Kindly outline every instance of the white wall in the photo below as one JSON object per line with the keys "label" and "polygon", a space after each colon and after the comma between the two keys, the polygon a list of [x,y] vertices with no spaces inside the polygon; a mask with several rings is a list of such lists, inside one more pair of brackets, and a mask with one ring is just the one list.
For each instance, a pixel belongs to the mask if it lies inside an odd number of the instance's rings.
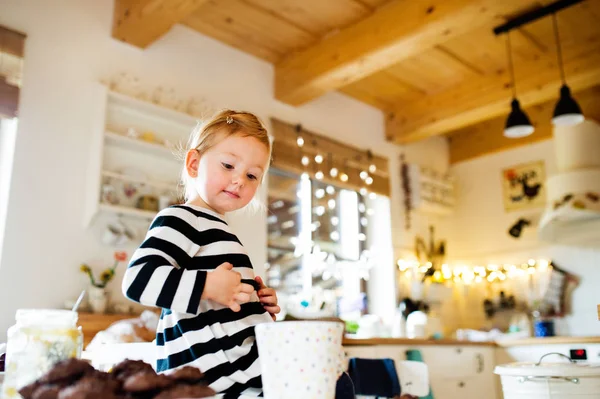
{"label": "white wall", "polygon": [[[506,213],[504,209],[502,198],[501,173],[503,169],[522,163],[540,160],[545,160],[546,173],[549,177],[556,172],[554,140],[549,140],[454,165],[451,170],[458,182],[458,195],[456,212],[449,222],[453,227],[448,243],[449,259],[453,262],[472,261],[481,263],[522,262],[530,258],[548,258],[553,260],[562,268],[580,277],[582,281],[572,296],[572,313],[558,323],[558,332],[562,334],[581,335],[600,335],[600,323],[597,316],[596,305],[600,303],[600,292],[597,287],[600,276],[600,250],[582,249],[545,244],[537,239],[535,227],[526,229],[518,241],[507,234],[509,227],[521,216],[538,219],[543,209],[536,209]],[[482,312],[480,307],[469,313]]]}
{"label": "white wall", "polygon": [[[390,158],[392,194],[391,206],[395,248],[413,240],[403,229],[398,157],[400,149],[384,141],[384,118],[378,110],[337,93],[328,94],[298,109],[278,102],[273,97],[273,69],[271,65],[183,27],[178,26],[144,51],[111,39],[112,2],[91,0],[0,0],[0,23],[27,34],[24,69],[24,82],[21,94],[19,130],[16,143],[3,254],[0,260],[0,343],[4,338],[5,330],[13,321],[15,309],[26,307],[58,307],[67,299],[74,298],[86,284],[84,276],[78,272],[78,265],[83,261],[99,266],[112,262],[112,249],[100,245],[97,230],[82,228],[87,161],[90,155],[92,123],[94,111],[91,84],[124,71],[136,75],[149,90],[158,86],[175,89],[181,97],[202,96],[217,108],[239,108],[255,112],[265,120],[272,116],[295,123],[301,122],[306,128],[329,135]],[[265,260],[266,224],[261,214],[238,220],[236,225],[255,265],[261,270]],[[437,139],[431,149],[422,144],[416,147],[420,162],[427,162],[426,154],[447,166],[447,156],[440,157],[437,150],[445,147],[445,141]],[[119,283],[123,268],[110,287],[116,299],[121,298]]]}

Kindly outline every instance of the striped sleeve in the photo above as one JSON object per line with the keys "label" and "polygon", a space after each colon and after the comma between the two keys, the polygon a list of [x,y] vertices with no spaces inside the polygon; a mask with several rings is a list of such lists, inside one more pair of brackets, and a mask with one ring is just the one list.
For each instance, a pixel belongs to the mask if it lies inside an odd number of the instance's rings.
{"label": "striped sleeve", "polygon": [[125,274],[122,284],[122,291],[127,298],[147,306],[155,306],[181,313],[198,314],[200,299],[205,285],[207,272],[200,270],[190,270],[191,260],[207,239],[197,228],[197,217],[185,209],[172,207],[161,211],[153,221],[143,242],[133,255]]}

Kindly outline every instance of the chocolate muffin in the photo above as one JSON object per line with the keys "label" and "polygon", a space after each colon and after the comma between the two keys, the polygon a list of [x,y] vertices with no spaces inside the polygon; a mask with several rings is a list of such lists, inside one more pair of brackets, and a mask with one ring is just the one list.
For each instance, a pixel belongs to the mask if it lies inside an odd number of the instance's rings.
{"label": "chocolate muffin", "polygon": [[174,380],[171,379],[164,375],[157,375],[154,371],[150,372],[142,371],[131,376],[126,379],[123,384],[123,388],[126,392],[135,393],[160,390],[169,387],[174,384]]}
{"label": "chocolate muffin", "polygon": [[63,387],[56,385],[43,385],[36,389],[31,397],[33,399],[57,399],[60,391]]}
{"label": "chocolate muffin", "polygon": [[33,395],[37,389],[43,386],[43,384],[38,381],[34,381],[34,382],[24,386],[19,390],[19,394],[25,399],[33,399]]}
{"label": "chocolate muffin", "polygon": [[115,399],[118,397],[115,392],[111,390],[111,386],[106,381],[99,378],[89,377],[85,377],[70,386],[62,389],[59,394],[57,399]]}
{"label": "chocolate muffin", "polygon": [[195,367],[189,366],[185,366],[180,368],[169,374],[167,376],[172,379],[179,382],[192,383],[196,383],[202,381],[204,377],[203,373],[199,369]]}
{"label": "chocolate muffin", "polygon": [[81,377],[84,373],[93,371],[94,369],[88,362],[74,358],[70,358],[56,363],[49,371],[38,380],[41,384],[51,384],[63,381],[72,381]]}
{"label": "chocolate muffin", "polygon": [[151,365],[140,360],[131,360],[127,359],[119,363],[112,368],[111,373],[113,375],[117,378],[123,381],[129,377],[139,372],[146,372],[155,373],[155,372]]}
{"label": "chocolate muffin", "polygon": [[180,384],[163,391],[154,397],[154,399],[172,399],[195,398],[201,398],[210,397],[215,395],[215,391],[207,386],[203,385],[184,385]]}

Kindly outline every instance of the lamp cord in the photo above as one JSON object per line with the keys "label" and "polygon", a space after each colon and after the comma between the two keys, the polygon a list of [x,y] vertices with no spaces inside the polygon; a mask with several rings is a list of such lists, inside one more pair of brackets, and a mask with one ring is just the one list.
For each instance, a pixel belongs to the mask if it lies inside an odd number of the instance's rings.
{"label": "lamp cord", "polygon": [[511,52],[511,48],[510,35],[508,31],[506,34],[507,39],[506,41],[508,58],[509,70],[511,78],[511,85],[513,94],[513,98],[516,99],[517,94],[516,93],[516,86],[514,70],[513,61]]}
{"label": "lamp cord", "polygon": [[557,50],[557,56],[559,64],[559,68],[561,80],[563,84],[567,84],[566,83],[563,64],[562,53],[559,34],[556,13],[553,13],[552,15],[555,38]]}

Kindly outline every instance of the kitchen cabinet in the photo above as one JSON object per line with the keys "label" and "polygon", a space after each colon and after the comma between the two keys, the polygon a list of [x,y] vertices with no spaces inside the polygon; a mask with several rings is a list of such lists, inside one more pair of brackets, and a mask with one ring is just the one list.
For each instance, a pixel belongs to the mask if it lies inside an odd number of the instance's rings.
{"label": "kitchen cabinet", "polygon": [[484,393],[487,399],[497,399],[497,377],[492,373],[495,366],[495,346],[480,346],[458,345],[424,345],[420,346],[404,345],[380,345],[346,346],[345,351],[348,357],[377,358],[392,358],[396,363],[406,360],[406,351],[410,349],[420,350],[424,362],[428,365],[430,384],[435,398],[448,399],[480,399]]}

